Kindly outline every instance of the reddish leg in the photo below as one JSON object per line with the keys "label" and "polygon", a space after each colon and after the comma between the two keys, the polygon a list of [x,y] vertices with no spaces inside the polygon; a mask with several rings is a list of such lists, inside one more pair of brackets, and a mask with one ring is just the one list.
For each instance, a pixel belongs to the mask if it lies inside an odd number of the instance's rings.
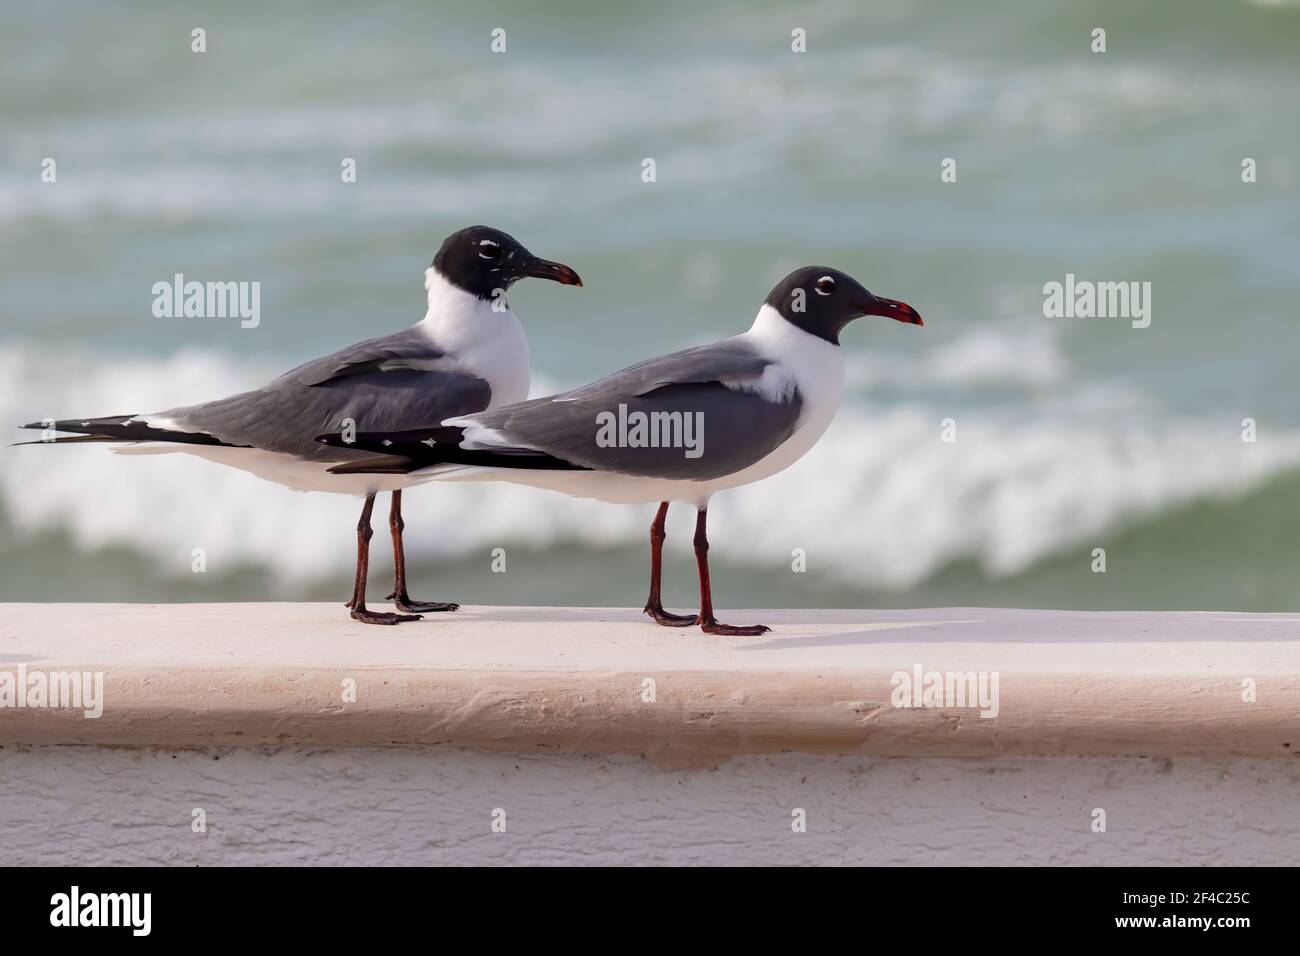
{"label": "reddish leg", "polygon": [[459,604],[440,602],[417,602],[410,598],[407,589],[403,539],[404,522],[401,515],[401,490],[394,490],[391,495],[390,520],[389,520],[394,552],[395,587],[393,592],[387,595],[386,600],[393,600],[398,610],[420,614],[425,613],[455,611],[459,609]]}
{"label": "reddish leg", "polygon": [[765,625],[736,626],[721,624],[715,619],[712,602],[707,553],[709,548],[706,531],[707,517],[707,510],[702,508],[698,511],[694,545],[699,573],[700,589],[700,612],[697,622],[705,633],[729,636],[756,636],[767,632],[771,629]]}
{"label": "reddish leg", "polygon": [[651,575],[650,592],[643,612],[652,617],[659,624],[672,627],[686,627],[696,623],[696,617],[692,615],[677,615],[664,610],[661,597],[662,548],[666,536],[665,524],[669,503],[665,501],[661,503],[650,530],[651,554]]}
{"label": "reddish leg", "polygon": [[369,542],[372,536],[370,520],[376,494],[370,493],[366,498],[357,528],[357,563],[353,597],[345,606],[351,607],[351,618],[361,622],[371,624],[394,625],[404,621],[413,621],[421,619],[418,615],[401,615],[393,613],[369,611],[365,606],[365,593],[368,574],[368,562]]}

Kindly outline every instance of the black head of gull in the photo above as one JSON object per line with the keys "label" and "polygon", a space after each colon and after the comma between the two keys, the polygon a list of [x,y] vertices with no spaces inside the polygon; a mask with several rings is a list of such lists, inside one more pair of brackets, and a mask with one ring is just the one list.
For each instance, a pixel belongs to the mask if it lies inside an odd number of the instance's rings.
{"label": "black head of gull", "polygon": [[524,277],[546,278],[563,284],[581,286],[582,282],[577,273],[568,266],[537,257],[507,233],[486,226],[476,225],[457,231],[445,240],[433,259],[432,267],[453,285],[482,299],[490,300]]}
{"label": "black head of gull", "polygon": [[832,344],[839,345],[839,333],[853,320],[868,315],[886,316],[908,324],[924,325],[921,316],[910,306],[903,302],[874,295],[848,274],[832,268],[820,266],[806,266],[792,272],[773,288],[764,302],[793,325]]}

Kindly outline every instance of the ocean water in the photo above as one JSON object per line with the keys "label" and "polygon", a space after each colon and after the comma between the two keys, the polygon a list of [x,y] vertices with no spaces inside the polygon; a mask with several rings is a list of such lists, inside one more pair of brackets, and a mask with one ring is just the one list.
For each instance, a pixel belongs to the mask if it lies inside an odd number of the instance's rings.
{"label": "ocean water", "polygon": [[[927,318],[923,329],[864,319],[844,335],[850,385],[839,417],[816,450],[781,476],[717,497],[710,510],[717,599],[725,606],[1008,604],[1016,606],[1287,609],[1300,608],[1300,407],[1295,363],[1300,352],[1300,5],[1293,3],[846,2],[619,5],[506,3],[51,3],[0,10],[0,421],[150,411],[253,387],[304,359],[420,319],[423,270],[446,233],[477,221],[507,229],[540,254],[575,266],[586,288],[522,282],[511,297],[532,341],[536,393],[580,383],[652,354],[743,331],[770,287],[791,267],[814,262],[845,268],[877,293],[909,301]],[[131,458],[77,447],[0,449],[0,600],[344,599],[358,503],[350,498],[295,493],[185,456]],[[405,496],[416,595],[493,603],[636,604],[644,599],[649,508],[617,507],[503,485],[428,485]],[[261,321],[154,318],[151,287],[179,272],[193,279],[261,282]],[[1044,318],[1043,285],[1070,275],[1086,280],[1151,282],[1151,320]],[[669,602],[695,600],[687,508],[669,521]],[[207,30],[207,53],[190,52],[192,28]],[[1107,53],[1089,51],[1094,27],[1107,30]],[[339,181],[343,158],[356,159],[357,183]],[[792,29],[807,31],[807,53],[790,51]],[[956,159],[956,182],[940,182],[940,162]],[[507,573],[491,571],[492,549],[505,548]],[[1257,182],[1242,182],[1243,157],[1256,160]],[[495,27],[506,30],[506,53],[489,49]],[[39,177],[46,156],[57,161],[57,182]],[[193,549],[205,550],[207,573],[192,573]],[[641,181],[643,158],[655,159],[657,181]],[[1094,548],[1106,549],[1106,573],[1093,573]],[[1242,442],[1244,418],[1254,419],[1257,441]]]}

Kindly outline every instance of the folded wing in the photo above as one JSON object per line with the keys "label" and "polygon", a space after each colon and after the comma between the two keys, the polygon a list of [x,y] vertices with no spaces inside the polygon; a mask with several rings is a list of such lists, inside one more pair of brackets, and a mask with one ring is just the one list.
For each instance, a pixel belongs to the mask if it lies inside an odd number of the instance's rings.
{"label": "folded wing", "polygon": [[315,437],[326,432],[384,432],[412,428],[487,408],[492,395],[488,381],[458,369],[454,360],[433,346],[419,329],[411,329],[355,345],[300,366],[262,388],[215,401],[148,414],[53,422],[52,430],[77,432],[86,437],[60,441],[161,442],[249,447],[289,455],[308,461],[337,462],[357,459],[356,451],[322,444]]}
{"label": "folded wing", "polygon": [[777,366],[757,353],[743,340],[735,339],[656,358],[569,392],[446,420],[442,427],[386,432],[360,428],[352,447],[405,457],[412,471],[443,464],[534,469],[574,468],[666,479],[704,480],[738,472],[764,458],[794,433],[803,407],[798,391]]}

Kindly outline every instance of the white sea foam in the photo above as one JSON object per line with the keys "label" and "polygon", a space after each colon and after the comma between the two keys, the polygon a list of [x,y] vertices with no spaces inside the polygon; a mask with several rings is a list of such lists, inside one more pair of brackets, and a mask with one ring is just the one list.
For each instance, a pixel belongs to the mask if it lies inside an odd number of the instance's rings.
{"label": "white sea foam", "polygon": [[911,390],[921,387],[958,388],[1042,388],[1060,383],[1068,374],[1069,364],[1061,345],[1061,327],[1031,317],[1026,320],[1003,320],[976,325],[955,333],[951,341],[941,341],[933,348],[916,356],[885,355],[873,350],[848,353],[846,365],[846,381],[850,388],[861,390],[883,385]]}
{"label": "white sea foam", "polygon": [[[1108,407],[1126,398],[1104,390],[1077,394],[1027,416],[992,409],[957,414],[957,443],[939,441],[944,408],[912,398],[889,408],[850,403],[815,450],[784,474],[717,497],[711,508],[715,552],[740,562],[784,567],[794,547],[806,548],[810,568],[855,585],[901,586],[917,582],[955,558],[975,558],[992,574],[1013,573],[1064,547],[1081,543],[1104,545],[1106,532],[1197,497],[1243,491],[1300,461],[1300,432],[1266,435],[1256,444],[1243,444],[1235,421],[1182,421],[1146,415],[1120,418]],[[133,458],[110,456],[102,446],[4,447],[0,464],[0,497],[19,532],[61,527],[84,549],[121,544],[145,551],[173,573],[188,573],[193,548],[205,548],[209,571],[243,562],[261,563],[286,579],[309,579],[348,568],[358,501],[338,495],[299,494],[185,455]],[[191,349],[161,360],[57,354],[13,342],[0,348],[0,422],[15,424],[42,418],[146,411],[222,395],[261,383],[282,369]],[[434,484],[408,495],[408,539],[412,556],[483,554],[500,545],[640,545],[650,513],[645,509],[609,506],[503,484]],[[687,509],[678,507],[670,520],[670,537],[678,548],[689,538]],[[35,435],[13,431],[14,441]]]}

